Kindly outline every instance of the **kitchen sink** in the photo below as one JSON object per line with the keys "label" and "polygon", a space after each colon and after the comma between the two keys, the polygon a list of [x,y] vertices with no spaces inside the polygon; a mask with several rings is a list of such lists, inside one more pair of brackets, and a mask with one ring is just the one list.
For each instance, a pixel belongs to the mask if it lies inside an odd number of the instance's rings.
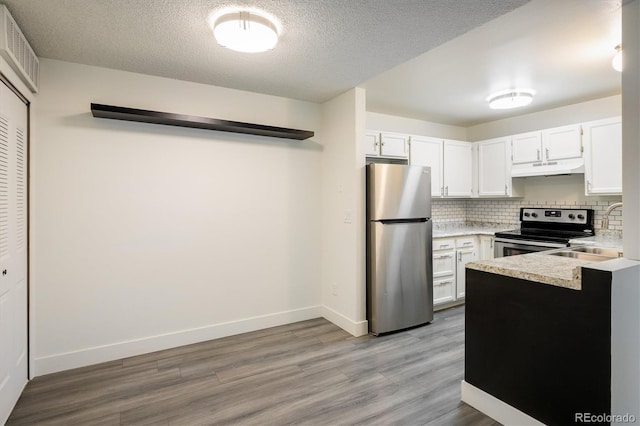
{"label": "kitchen sink", "polygon": [[585,246],[580,246],[571,249],[572,251],[586,253],[594,254],[611,257],[622,257],[622,253],[616,249],[612,248],[605,248]]}
{"label": "kitchen sink", "polygon": [[574,258],[582,260],[593,261],[603,261],[613,259],[622,256],[622,253],[615,249],[611,248],[606,248],[583,246],[551,251],[547,253],[549,255]]}

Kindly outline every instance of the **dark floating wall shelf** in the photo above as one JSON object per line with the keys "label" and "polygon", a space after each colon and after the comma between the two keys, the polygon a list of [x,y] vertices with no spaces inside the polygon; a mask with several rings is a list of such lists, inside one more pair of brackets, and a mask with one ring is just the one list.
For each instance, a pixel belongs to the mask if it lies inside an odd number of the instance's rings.
{"label": "dark floating wall shelf", "polygon": [[290,139],[301,140],[307,139],[314,136],[314,131],[301,130],[241,122],[223,120],[204,117],[193,116],[115,106],[91,103],[91,110],[94,117],[176,126],[230,132]]}

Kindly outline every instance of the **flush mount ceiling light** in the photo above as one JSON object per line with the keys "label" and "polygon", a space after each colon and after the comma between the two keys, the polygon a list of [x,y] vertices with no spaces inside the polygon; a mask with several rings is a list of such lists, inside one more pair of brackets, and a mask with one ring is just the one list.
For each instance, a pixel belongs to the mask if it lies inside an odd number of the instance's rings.
{"label": "flush mount ceiling light", "polygon": [[213,32],[216,40],[221,46],[240,52],[251,53],[263,52],[274,48],[278,40],[278,34],[276,26],[270,19],[260,15],[246,11],[235,11],[218,16],[212,23]]}
{"label": "flush mount ceiling light", "polygon": [[620,44],[615,47],[616,53],[613,58],[612,61],[612,66],[616,71],[621,72],[622,72],[622,65],[623,67],[622,60],[622,49]]}
{"label": "flush mount ceiling light", "polygon": [[491,109],[508,109],[522,107],[531,104],[534,92],[530,90],[517,89],[504,92],[505,91],[491,95],[486,99]]}

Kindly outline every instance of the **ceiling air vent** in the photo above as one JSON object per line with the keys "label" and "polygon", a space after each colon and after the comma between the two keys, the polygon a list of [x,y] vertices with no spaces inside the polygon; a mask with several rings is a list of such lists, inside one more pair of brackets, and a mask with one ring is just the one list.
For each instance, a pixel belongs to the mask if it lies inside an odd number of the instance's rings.
{"label": "ceiling air vent", "polygon": [[39,66],[39,60],[9,12],[5,5],[0,5],[0,53],[32,92],[37,92],[38,88]]}

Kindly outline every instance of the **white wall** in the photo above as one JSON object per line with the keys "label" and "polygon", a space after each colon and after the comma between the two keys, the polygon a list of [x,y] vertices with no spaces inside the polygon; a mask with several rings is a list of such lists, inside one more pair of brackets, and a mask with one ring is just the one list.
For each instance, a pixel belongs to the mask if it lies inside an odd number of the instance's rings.
{"label": "white wall", "polygon": [[467,133],[466,128],[437,123],[385,114],[370,112],[366,112],[366,129],[392,132],[412,134],[415,135],[436,137],[448,139],[467,140]]}
{"label": "white wall", "polygon": [[624,5],[622,15],[622,25],[623,65],[622,82],[623,94],[622,98],[623,114],[622,134],[623,138],[623,161],[624,215],[635,220],[628,220],[625,224],[624,252],[626,257],[640,261],[640,197],[640,100],[640,1],[634,0]]}
{"label": "white wall", "polygon": [[322,159],[323,179],[322,219],[323,251],[322,286],[323,316],[356,336],[367,334],[365,276],[364,171],[365,91],[361,88],[355,88],[322,105],[324,150]]}
{"label": "white wall", "polygon": [[612,117],[622,115],[621,95],[616,95],[589,101],[518,116],[481,124],[467,128],[468,141],[476,141],[532,131]]}
{"label": "white wall", "polygon": [[40,374],[313,317],[321,316],[321,168],[322,148],[319,136],[303,142],[290,140],[93,118],[89,109],[92,102],[320,131],[322,113],[316,104],[222,88],[44,59],[41,63],[41,89],[32,107],[31,172],[31,248],[32,376]]}
{"label": "white wall", "polygon": [[[637,307],[640,296],[640,264],[626,259],[618,259],[613,262],[603,262],[610,265],[612,279],[611,288],[611,413],[619,415],[629,414],[640,420],[640,365],[638,361],[640,357],[640,312]],[[623,424],[626,422],[612,422],[612,424]],[[605,269],[604,265],[597,269]]]}

